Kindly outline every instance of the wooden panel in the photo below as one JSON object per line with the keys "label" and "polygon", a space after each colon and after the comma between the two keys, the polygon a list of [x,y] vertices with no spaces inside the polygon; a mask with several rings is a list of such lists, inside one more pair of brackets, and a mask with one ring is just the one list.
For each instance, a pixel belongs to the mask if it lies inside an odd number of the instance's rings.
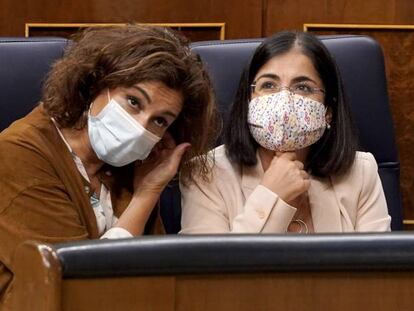
{"label": "wooden panel", "polygon": [[219,311],[237,310],[242,311],[258,310],[325,311],[374,310],[378,311],[399,310],[412,310],[412,300],[413,272],[376,272],[368,273],[336,272],[294,273],[277,273],[242,275],[238,274],[178,277],[176,283],[176,310],[181,311],[193,310],[204,311],[212,310]]}
{"label": "wooden panel", "polygon": [[62,310],[68,311],[119,310],[165,311],[174,310],[175,298],[175,281],[174,277],[165,277],[130,277],[108,278],[82,279],[64,279],[62,289]]}
{"label": "wooden panel", "polygon": [[148,310],[207,311],[211,310],[220,311],[236,310],[241,311],[259,310],[324,311],[374,310],[378,311],[399,310],[411,310],[412,302],[413,272],[294,272],[284,273],[224,274],[193,275],[185,276],[135,277],[91,279],[69,279],[63,281],[62,294],[62,310],[126,310]]}
{"label": "wooden panel", "polygon": [[12,270],[14,275],[8,299],[0,301],[0,310],[20,310],[43,311],[56,311],[60,309],[61,301],[62,273],[61,264],[53,248],[48,245],[38,243],[31,241],[26,241],[18,246],[15,251]]}
{"label": "wooden panel", "polygon": [[[109,24],[97,23],[86,23],[82,24],[70,23],[27,23],[25,26],[25,37],[44,36],[54,36],[68,38],[79,30],[89,27],[120,26],[127,25],[122,23]],[[219,40],[225,40],[225,23],[184,23],[180,24],[176,23],[165,24],[150,24],[165,27],[169,27],[180,32],[192,41]]]}
{"label": "wooden panel", "polygon": [[317,0],[310,1],[308,0],[297,0],[293,1],[287,0],[266,0],[267,6],[264,22],[263,32],[265,36],[284,29],[291,29],[302,30],[304,23],[312,23],[333,24],[337,23],[356,24],[414,24],[414,2],[410,0]]}
{"label": "wooden panel", "polygon": [[261,37],[262,1],[250,0],[234,0],[230,1],[214,0],[202,0],[198,1],[182,0],[165,1],[161,0],[121,0],[117,1],[107,0],[65,0],[58,2],[51,0],[40,0],[36,1],[22,0],[17,2],[12,0],[2,0],[0,6],[0,36],[24,36],[24,23],[126,23],[130,22],[153,23],[226,23],[226,38]]}

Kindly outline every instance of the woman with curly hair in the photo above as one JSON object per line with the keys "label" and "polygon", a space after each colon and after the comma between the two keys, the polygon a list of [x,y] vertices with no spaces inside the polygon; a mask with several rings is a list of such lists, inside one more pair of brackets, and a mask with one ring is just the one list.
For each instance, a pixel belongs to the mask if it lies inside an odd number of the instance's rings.
{"label": "woman with curly hair", "polygon": [[[209,79],[197,57],[191,54],[185,40],[175,33],[160,27],[129,25],[131,26],[88,29],[76,37],[67,50],[64,57],[55,63],[45,83],[41,103],[25,117],[15,122],[0,134],[0,177],[0,299],[7,302],[13,278],[13,254],[17,245],[28,239],[51,243],[87,239],[128,237],[161,231],[155,206],[163,189],[179,170],[184,180],[191,180],[195,174],[201,176],[207,172],[205,154],[212,139],[210,129],[215,129],[216,112]],[[196,156],[199,161],[186,161]]]}

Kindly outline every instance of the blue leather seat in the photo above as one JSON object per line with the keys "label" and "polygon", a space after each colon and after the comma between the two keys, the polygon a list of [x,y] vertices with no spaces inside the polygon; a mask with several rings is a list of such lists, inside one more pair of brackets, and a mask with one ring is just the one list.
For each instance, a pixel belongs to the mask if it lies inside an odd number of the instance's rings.
{"label": "blue leather seat", "polygon": [[67,44],[68,40],[60,38],[3,38],[0,38],[0,131],[9,126],[13,121],[22,117],[31,111],[40,99],[42,82],[53,61],[62,56],[64,48]]}
{"label": "blue leather seat", "polygon": [[[334,57],[342,75],[344,86],[359,133],[362,150],[371,152],[375,157],[379,167],[379,173],[383,186],[388,206],[389,212],[392,217],[392,230],[402,230],[402,208],[399,179],[400,167],[395,143],[393,125],[389,105],[383,56],[381,48],[375,40],[366,36],[342,35],[334,36],[321,36],[322,41]],[[218,101],[219,108],[225,118],[233,99],[239,82],[242,70],[255,50],[263,39],[254,39],[250,40],[235,40],[200,42],[192,44],[192,50],[199,55],[207,67],[211,76]]]}

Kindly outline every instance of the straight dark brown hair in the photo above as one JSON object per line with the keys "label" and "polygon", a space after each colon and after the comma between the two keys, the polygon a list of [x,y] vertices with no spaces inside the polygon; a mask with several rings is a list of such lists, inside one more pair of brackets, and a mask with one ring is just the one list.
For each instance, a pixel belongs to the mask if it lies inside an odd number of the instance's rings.
{"label": "straight dark brown hair", "polygon": [[339,71],[333,58],[327,49],[319,39],[309,33],[285,31],[276,34],[268,38],[257,48],[242,75],[237,93],[230,112],[224,135],[224,139],[227,154],[231,160],[240,165],[252,166],[257,163],[256,153],[258,145],[250,133],[247,121],[248,105],[251,98],[251,85],[258,71],[273,57],[287,53],[294,48],[298,48],[311,60],[323,83],[325,90],[325,106],[332,112],[331,128],[325,131],[321,139],[311,146],[306,160],[305,167],[312,175],[322,177],[345,174],[353,164],[358,146],[358,141],[355,127],[352,121],[350,109],[346,101]]}

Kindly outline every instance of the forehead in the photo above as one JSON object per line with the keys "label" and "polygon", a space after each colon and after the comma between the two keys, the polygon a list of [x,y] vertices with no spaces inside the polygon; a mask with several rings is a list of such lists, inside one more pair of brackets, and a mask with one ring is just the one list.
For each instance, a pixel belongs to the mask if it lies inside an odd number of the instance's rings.
{"label": "forehead", "polygon": [[319,75],[314,66],[310,58],[304,54],[298,48],[294,48],[287,52],[273,57],[261,67],[256,75],[255,80],[259,78],[262,74],[273,74],[278,76],[282,80],[290,80],[300,76],[307,76],[319,82],[320,82]]}
{"label": "forehead", "polygon": [[183,96],[181,91],[175,90],[170,88],[161,82],[155,81],[149,81],[145,82],[137,83],[135,86],[145,91],[148,95],[152,103],[156,103],[157,108],[169,108],[175,110],[181,110],[183,103]]}
{"label": "forehead", "polygon": [[170,98],[176,100],[182,98],[181,92],[177,90],[173,89],[170,88],[163,83],[158,81],[146,81],[138,83],[135,85],[142,88],[152,97],[163,97],[166,99]]}

